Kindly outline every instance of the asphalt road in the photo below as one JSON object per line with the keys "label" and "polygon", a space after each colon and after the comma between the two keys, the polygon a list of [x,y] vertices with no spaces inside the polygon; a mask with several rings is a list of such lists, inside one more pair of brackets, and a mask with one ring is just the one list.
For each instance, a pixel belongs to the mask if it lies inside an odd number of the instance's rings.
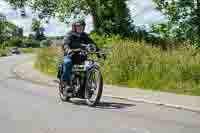
{"label": "asphalt road", "polygon": [[200,133],[200,114],[198,113],[180,110],[149,104],[139,103],[128,101],[103,97],[101,103],[98,107],[94,108],[86,106],[82,100],[74,99],[71,103],[61,102],[58,96],[58,89],[56,88],[38,85],[22,80],[18,79],[12,72],[13,67],[18,63],[30,59],[26,56],[22,55],[13,56],[0,58],[0,132],[3,133],[170,133]]}

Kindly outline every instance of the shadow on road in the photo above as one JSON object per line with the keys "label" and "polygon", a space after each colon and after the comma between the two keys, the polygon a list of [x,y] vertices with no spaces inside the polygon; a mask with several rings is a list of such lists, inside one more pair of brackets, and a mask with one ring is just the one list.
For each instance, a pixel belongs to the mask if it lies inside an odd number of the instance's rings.
{"label": "shadow on road", "polygon": [[[123,109],[124,108],[136,106],[135,104],[120,103],[116,102],[103,102],[105,101],[101,102],[94,108],[107,109]],[[76,105],[83,105],[83,106],[87,105],[85,101],[83,100],[74,100],[70,102]]]}

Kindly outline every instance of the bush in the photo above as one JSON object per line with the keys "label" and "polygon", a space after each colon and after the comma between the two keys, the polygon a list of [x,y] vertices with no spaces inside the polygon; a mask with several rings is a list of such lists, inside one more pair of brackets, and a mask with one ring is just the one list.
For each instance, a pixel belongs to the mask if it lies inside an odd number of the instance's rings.
{"label": "bush", "polygon": [[90,35],[93,40],[98,46],[100,48],[111,48],[114,41],[116,42],[117,41],[121,39],[121,37],[116,35],[109,36],[107,35],[102,35],[102,36],[95,34],[97,33],[93,33]]}
{"label": "bush", "polygon": [[3,48],[8,47],[17,47],[21,48],[28,47],[36,48],[40,47],[40,42],[35,40],[29,39],[24,39],[24,40],[21,38],[11,38],[10,40],[4,41],[1,47]]}
{"label": "bush", "polygon": [[40,47],[49,47],[51,43],[50,40],[44,40],[40,42]]}
{"label": "bush", "polygon": [[45,73],[49,75],[56,75],[57,71],[57,68],[59,64],[62,60],[62,54],[60,54],[59,48],[42,48],[44,49],[40,49],[37,54],[36,59],[36,63],[35,61],[34,66],[35,68],[40,70],[40,71]]}
{"label": "bush", "polygon": [[4,41],[1,45],[0,49],[4,49],[9,46],[9,45],[8,41]]}
{"label": "bush", "polygon": [[24,46],[26,47],[39,48],[40,46],[40,42],[36,40],[30,39],[25,39],[23,42]]}
{"label": "bush", "polygon": [[8,56],[9,52],[9,50],[7,49],[1,49],[0,47],[0,57],[4,56]]}
{"label": "bush", "polygon": [[11,38],[10,40],[4,41],[2,45],[3,45],[4,49],[6,47],[21,47],[23,43],[22,40],[23,39],[17,38]]}

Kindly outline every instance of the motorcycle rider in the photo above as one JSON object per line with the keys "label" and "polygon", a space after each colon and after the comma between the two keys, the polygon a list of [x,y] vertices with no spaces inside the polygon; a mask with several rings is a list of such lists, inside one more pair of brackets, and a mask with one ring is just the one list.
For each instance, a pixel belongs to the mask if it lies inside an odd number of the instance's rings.
{"label": "motorcycle rider", "polygon": [[[99,49],[93,41],[89,36],[88,34],[84,32],[86,24],[83,20],[79,20],[72,24],[72,30],[66,34],[65,38],[64,39],[64,43],[63,47],[64,53],[64,58],[63,73],[61,76],[61,80],[65,85],[65,86],[70,88],[71,84],[70,82],[71,80],[72,66],[75,64],[79,64],[84,61],[87,57],[84,57],[79,54],[80,50],[84,48],[80,45],[83,44],[93,44],[96,46],[96,50],[99,51]],[[100,57],[100,55],[96,55],[99,57]]]}

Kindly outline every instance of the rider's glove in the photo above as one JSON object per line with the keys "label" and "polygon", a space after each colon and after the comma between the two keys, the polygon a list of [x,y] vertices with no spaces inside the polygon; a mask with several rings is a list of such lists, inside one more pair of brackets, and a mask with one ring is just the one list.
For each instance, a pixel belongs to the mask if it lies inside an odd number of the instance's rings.
{"label": "rider's glove", "polygon": [[98,53],[97,56],[99,58],[103,58],[105,60],[106,59],[106,55],[103,53]]}
{"label": "rider's glove", "polygon": [[97,53],[97,57],[100,58],[101,58],[101,57],[100,53]]}
{"label": "rider's glove", "polygon": [[106,55],[103,53],[102,55],[105,61],[106,58]]}

